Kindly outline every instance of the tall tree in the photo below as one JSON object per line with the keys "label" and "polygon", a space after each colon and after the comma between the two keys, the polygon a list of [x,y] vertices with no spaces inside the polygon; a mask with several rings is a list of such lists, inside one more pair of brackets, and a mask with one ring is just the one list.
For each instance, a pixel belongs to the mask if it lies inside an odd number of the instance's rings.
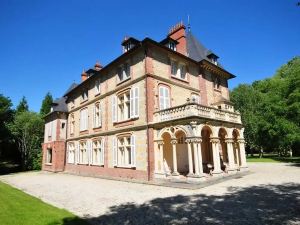
{"label": "tall tree", "polygon": [[26,170],[35,169],[39,169],[40,164],[35,162],[39,161],[39,157],[41,157],[41,145],[43,134],[44,123],[40,115],[34,112],[24,111],[25,112],[20,112],[16,114],[14,121],[9,126],[12,133],[13,134],[18,145],[18,148],[21,154],[22,168]]}
{"label": "tall tree", "polygon": [[53,101],[53,100],[52,96],[50,92],[48,92],[45,96],[42,102],[42,105],[40,110],[40,114],[43,116],[44,116],[49,113],[51,109],[51,105]]}
{"label": "tall tree", "polygon": [[231,95],[237,109],[241,112],[243,123],[245,127],[245,137],[248,143],[249,147],[260,150],[272,151],[276,150],[281,154],[285,154],[291,150],[293,150],[300,155],[300,58],[296,57],[280,68],[273,77],[260,81],[256,81],[251,85],[240,85],[232,91]]}
{"label": "tall tree", "polygon": [[18,105],[17,104],[16,111],[17,113],[24,112],[29,110],[28,104],[26,99],[24,95],[21,100]]}
{"label": "tall tree", "polygon": [[12,105],[11,100],[7,97],[6,97],[1,94],[0,95],[0,158],[3,153],[5,149],[5,147],[10,140],[11,136],[9,130],[7,126],[8,123],[12,121],[13,117],[13,110],[11,109]]}

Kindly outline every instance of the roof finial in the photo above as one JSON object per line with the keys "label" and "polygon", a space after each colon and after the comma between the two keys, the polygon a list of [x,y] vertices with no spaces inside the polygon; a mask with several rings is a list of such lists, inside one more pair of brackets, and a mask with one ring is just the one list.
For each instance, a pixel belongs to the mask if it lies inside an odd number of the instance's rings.
{"label": "roof finial", "polygon": [[191,28],[190,23],[190,18],[189,14],[187,15],[188,19],[188,30],[190,33]]}

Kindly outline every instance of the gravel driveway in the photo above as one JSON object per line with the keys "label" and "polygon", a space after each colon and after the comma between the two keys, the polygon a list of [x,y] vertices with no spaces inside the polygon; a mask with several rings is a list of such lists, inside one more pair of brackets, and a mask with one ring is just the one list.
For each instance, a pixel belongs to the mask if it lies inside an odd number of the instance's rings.
{"label": "gravel driveway", "polygon": [[97,178],[83,177],[60,173],[32,172],[0,176],[0,180],[10,184],[57,207],[64,208],[80,216],[85,218],[93,224],[226,224],[230,225],[249,224],[300,224],[300,165],[277,163],[250,163],[249,166],[252,173],[241,178],[229,180],[197,190],[180,189],[158,186],[101,179]]}

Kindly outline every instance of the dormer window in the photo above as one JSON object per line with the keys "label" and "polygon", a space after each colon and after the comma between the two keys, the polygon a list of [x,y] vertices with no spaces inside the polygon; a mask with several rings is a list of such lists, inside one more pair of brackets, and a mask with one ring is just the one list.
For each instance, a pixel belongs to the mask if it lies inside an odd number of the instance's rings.
{"label": "dormer window", "polygon": [[168,46],[171,50],[176,51],[176,43],[172,41],[170,41],[168,45]]}
{"label": "dormer window", "polygon": [[125,37],[124,41],[122,43],[123,49],[123,53],[124,53],[130,50],[140,43],[141,42],[136,39],[132,37]]}
{"label": "dormer window", "polygon": [[212,52],[210,50],[209,53],[208,52],[207,57],[213,64],[218,65],[218,59],[219,57]]}
{"label": "dormer window", "polygon": [[216,65],[218,65],[217,58],[211,58],[212,63]]}
{"label": "dormer window", "polygon": [[130,50],[133,46],[134,45],[130,42],[128,42],[128,43],[124,45],[124,52],[126,52]]}
{"label": "dormer window", "polygon": [[118,77],[120,82],[126,80],[130,78],[130,67],[128,63],[126,63],[122,65],[118,68]]}

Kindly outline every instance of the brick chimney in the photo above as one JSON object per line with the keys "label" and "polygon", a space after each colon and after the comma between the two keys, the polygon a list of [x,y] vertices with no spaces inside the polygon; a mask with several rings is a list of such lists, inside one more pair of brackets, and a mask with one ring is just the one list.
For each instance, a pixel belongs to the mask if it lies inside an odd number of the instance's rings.
{"label": "brick chimney", "polygon": [[84,69],[81,75],[81,82],[85,81],[88,77],[88,75],[85,71]]}
{"label": "brick chimney", "polygon": [[168,35],[168,37],[169,37],[179,42],[176,47],[177,51],[178,52],[179,52],[182,54],[187,55],[186,35],[185,32],[186,27],[184,26],[183,22],[179,22],[181,23],[178,23],[174,26],[170,28]]}
{"label": "brick chimney", "polygon": [[104,67],[99,63],[101,62],[97,61],[94,66],[94,70],[99,71]]}

